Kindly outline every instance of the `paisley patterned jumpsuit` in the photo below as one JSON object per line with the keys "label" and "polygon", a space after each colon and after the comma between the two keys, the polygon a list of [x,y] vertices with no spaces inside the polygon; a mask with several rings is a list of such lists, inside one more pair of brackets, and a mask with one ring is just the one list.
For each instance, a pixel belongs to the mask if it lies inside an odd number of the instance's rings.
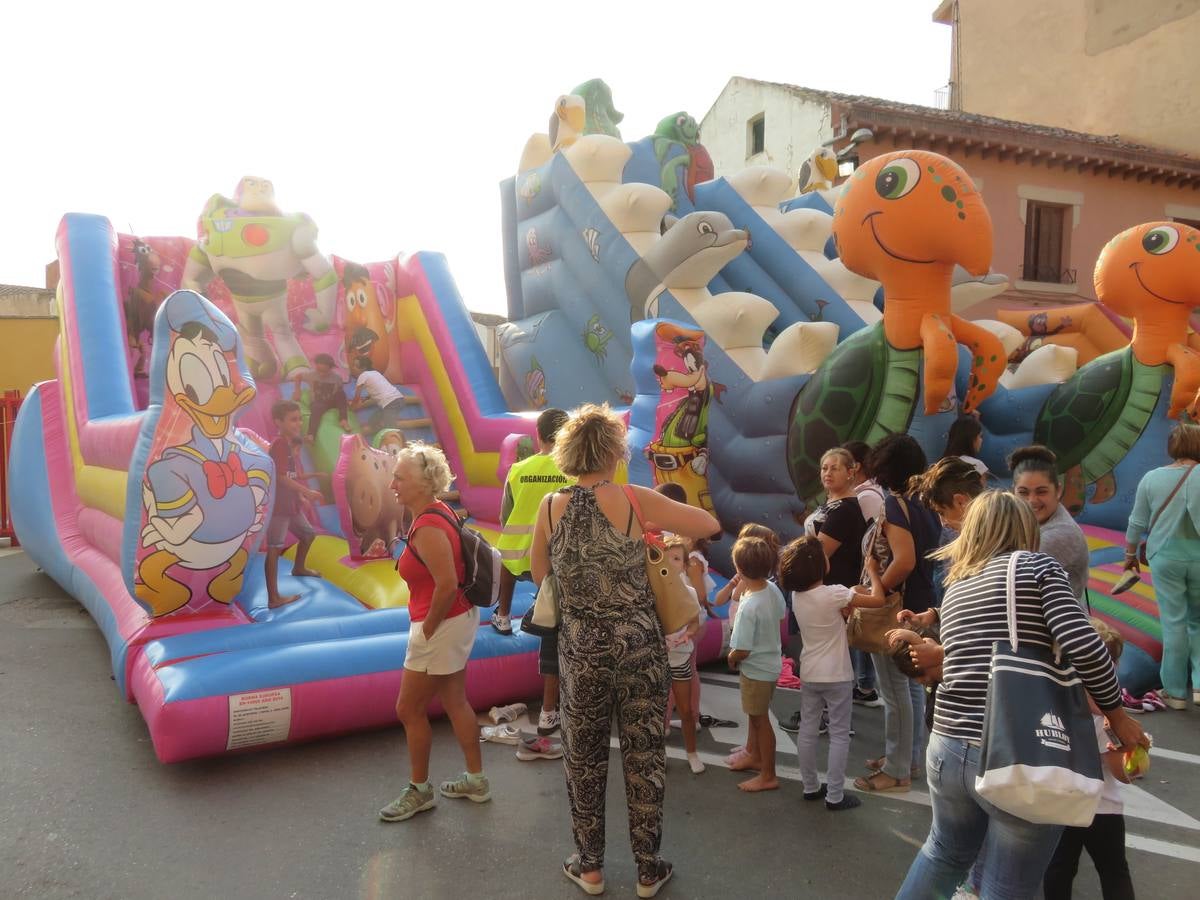
{"label": "paisley patterned jumpsuit", "polygon": [[558,580],[561,609],[559,648],[561,683],[562,740],[573,835],[584,871],[602,867],[605,847],[605,801],[612,717],[616,714],[627,796],[631,844],[641,878],[653,879],[660,848],[665,787],[664,719],[669,685],[666,646],[645,569],[645,546],[641,539],[628,536],[634,522],[632,508],[624,534],[613,527],[597,503],[593,488],[577,486],[563,490],[570,498],[561,519],[553,525],[549,546],[552,568]]}

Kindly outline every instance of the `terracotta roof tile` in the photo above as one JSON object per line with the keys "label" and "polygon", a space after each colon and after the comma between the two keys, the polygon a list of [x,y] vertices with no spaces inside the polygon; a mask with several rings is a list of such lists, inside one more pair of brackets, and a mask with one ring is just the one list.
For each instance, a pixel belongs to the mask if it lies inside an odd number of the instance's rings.
{"label": "terracotta roof tile", "polygon": [[1124,153],[1148,154],[1173,162],[1179,167],[1200,169],[1200,158],[1172,150],[1147,145],[1124,139],[1118,135],[1098,135],[1049,126],[1015,121],[973,113],[935,108],[866,96],[845,94],[783,83],[744,78],[742,80],[781,88],[804,98],[845,105],[862,112],[873,110],[919,117],[929,122],[993,128],[1031,136],[1066,141]]}

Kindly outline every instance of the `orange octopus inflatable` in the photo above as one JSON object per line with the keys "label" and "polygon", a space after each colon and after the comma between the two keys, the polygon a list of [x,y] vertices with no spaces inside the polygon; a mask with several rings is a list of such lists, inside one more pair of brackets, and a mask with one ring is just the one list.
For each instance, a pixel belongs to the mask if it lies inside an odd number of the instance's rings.
{"label": "orange octopus inflatable", "polygon": [[1200,305],[1200,230],[1178,222],[1152,222],[1136,226],[1118,234],[1103,249],[1098,259],[1094,275],[1094,286],[1098,298],[1120,315],[1134,320],[1133,338],[1130,347],[1137,360],[1148,367],[1169,364],[1175,369],[1168,414],[1171,419],[1186,411],[1194,420],[1200,413],[1200,353],[1188,346],[1188,324],[1193,309]]}
{"label": "orange octopus inflatable", "polygon": [[1001,341],[992,333],[951,313],[950,292],[952,275],[956,263],[975,276],[988,273],[992,254],[992,225],[988,211],[967,173],[950,159],[928,151],[907,150],[880,155],[861,165],[847,182],[834,208],[833,236],[841,261],[851,270],[882,283],[884,294],[884,333],[889,344],[900,350],[923,349],[925,414],[933,414],[951,405],[960,342],[970,349],[972,356],[970,384],[961,408],[970,413],[995,390],[1007,362]]}

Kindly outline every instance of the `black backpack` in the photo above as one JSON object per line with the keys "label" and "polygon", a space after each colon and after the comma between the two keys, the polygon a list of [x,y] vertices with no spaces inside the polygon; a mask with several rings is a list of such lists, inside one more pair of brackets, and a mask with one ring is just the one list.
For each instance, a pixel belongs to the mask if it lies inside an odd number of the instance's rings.
{"label": "black backpack", "polygon": [[[501,555],[479,532],[465,525],[456,515],[450,514],[437,505],[425,511],[434,513],[453,524],[458,531],[464,567],[464,579],[459,585],[459,589],[471,604],[481,607],[495,606],[499,598]],[[426,565],[410,542],[409,549],[421,564]]]}

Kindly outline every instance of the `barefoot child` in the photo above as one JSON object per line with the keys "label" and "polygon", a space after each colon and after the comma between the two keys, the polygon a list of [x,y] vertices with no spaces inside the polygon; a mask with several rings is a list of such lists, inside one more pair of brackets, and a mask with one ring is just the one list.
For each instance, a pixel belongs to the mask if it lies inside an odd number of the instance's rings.
{"label": "barefoot child", "polygon": [[734,544],[732,558],[743,588],[739,610],[730,641],[729,666],[739,670],[742,705],[750,720],[746,756],[730,767],[735,770],[757,769],[760,774],[739,784],[739,789],[749,792],[777,789],[779,785],[775,770],[776,740],[769,716],[769,705],[781,668],[780,624],[786,612],[783,596],[778,587],[768,580],[775,570],[778,552],[762,538],[744,537]]}
{"label": "barefoot child", "polygon": [[[693,637],[701,628],[701,613],[694,620],[675,632],[666,636],[672,691],[675,707],[679,713],[682,733],[689,766],[694,775],[705,771],[705,765],[698,757],[696,744],[697,706],[693,706],[692,687],[694,673],[693,658],[694,648]],[[688,542],[679,536],[671,536],[664,541],[668,563],[686,580]],[[695,596],[695,588],[687,583],[688,590]]]}
{"label": "barefoot child", "polygon": [[[803,644],[799,672],[803,685],[797,745],[797,753],[806,801],[825,800],[826,810],[839,811],[854,808],[862,804],[856,796],[844,794],[845,769],[849,746],[854,675],[842,612],[847,606],[880,607],[885,601],[877,560],[870,559],[867,566],[871,581],[871,589],[824,583],[829,563],[819,538],[811,536],[795,540],[785,547],[780,557],[780,580],[785,590],[791,591],[792,609],[798,623]],[[816,748],[822,712],[827,709],[830,741],[827,770],[827,785],[819,784]]]}
{"label": "barefoot child", "polygon": [[319,577],[319,573],[305,567],[306,556],[315,536],[315,532],[301,513],[302,501],[321,502],[322,496],[320,492],[304,485],[302,481],[319,477],[318,474],[301,474],[297,446],[301,440],[303,418],[299,405],[292,401],[281,401],[272,406],[272,417],[280,435],[270,446],[270,455],[275,465],[276,475],[276,498],[267,532],[267,551],[265,569],[269,608],[276,608],[298,599],[298,594],[281,597],[278,588],[278,560],[284,548],[289,529],[299,540],[293,567],[293,576]]}
{"label": "barefoot child", "polygon": [[[723,643],[728,644],[737,616],[744,588],[741,577],[736,573],[715,596],[709,609],[711,614],[712,607],[730,604]],[[746,745],[734,748],[725,760],[733,771],[749,768],[746,764],[747,757],[757,758],[756,735],[751,730]],[[780,548],[780,542],[777,534],[769,527],[751,522],[743,525],[738,534],[738,539],[750,537],[762,538],[777,555]],[[775,582],[777,576],[773,570],[767,581]],[[785,609],[790,601],[784,596]]]}

